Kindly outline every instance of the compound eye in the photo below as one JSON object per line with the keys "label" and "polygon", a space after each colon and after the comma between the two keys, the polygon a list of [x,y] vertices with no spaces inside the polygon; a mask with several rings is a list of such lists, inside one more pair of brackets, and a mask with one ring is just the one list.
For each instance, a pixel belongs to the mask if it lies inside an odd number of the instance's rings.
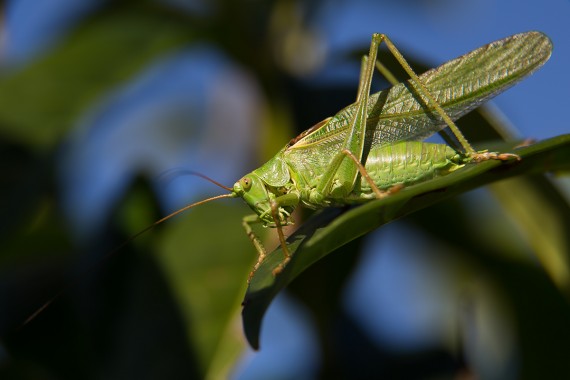
{"label": "compound eye", "polygon": [[246,191],[250,189],[252,184],[252,181],[250,177],[244,177],[240,180],[241,186],[242,186],[245,191],[246,189]]}

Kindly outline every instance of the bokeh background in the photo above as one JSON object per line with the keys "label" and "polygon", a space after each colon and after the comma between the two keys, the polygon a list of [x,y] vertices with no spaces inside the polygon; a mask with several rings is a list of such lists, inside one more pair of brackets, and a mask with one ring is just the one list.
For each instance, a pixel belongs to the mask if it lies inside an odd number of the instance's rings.
{"label": "bokeh background", "polygon": [[[490,0],[327,1],[71,0],[14,0],[3,2],[0,59],[0,378],[38,379],[83,378],[233,378],[238,379],[395,378],[513,379],[570,377],[570,310],[564,272],[568,251],[568,180],[563,178],[535,179],[545,186],[537,192],[511,181],[499,189],[481,189],[387,226],[350,244],[308,270],[275,300],[264,320],[260,352],[247,348],[241,328],[240,305],[256,254],[240,224],[249,209],[238,200],[223,200],[199,207],[158,227],[114,252],[120,243],[164,215],[188,203],[223,192],[204,180],[187,175],[187,170],[198,170],[227,185],[266,161],[292,137],[355,100],[361,56],[367,51],[372,32],[386,33],[418,69],[435,66],[489,42],[523,31],[541,30],[554,41],[553,57],[540,71],[493,101],[493,112],[517,137],[543,139],[567,133],[570,78],[570,1]],[[24,326],[26,319],[52,298],[51,304]],[[376,90],[387,85],[377,79]]]}

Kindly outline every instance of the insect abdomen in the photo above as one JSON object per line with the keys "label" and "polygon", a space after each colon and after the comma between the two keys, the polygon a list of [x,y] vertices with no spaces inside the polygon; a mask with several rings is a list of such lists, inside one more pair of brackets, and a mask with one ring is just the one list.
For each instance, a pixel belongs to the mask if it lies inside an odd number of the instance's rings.
{"label": "insect abdomen", "polygon": [[[366,170],[377,186],[381,189],[386,189],[399,184],[406,186],[425,181],[435,177],[456,170],[464,164],[457,152],[447,145],[442,144],[415,142],[401,142],[371,149],[366,161]],[[364,195],[371,192],[370,185],[362,178],[360,192]]]}

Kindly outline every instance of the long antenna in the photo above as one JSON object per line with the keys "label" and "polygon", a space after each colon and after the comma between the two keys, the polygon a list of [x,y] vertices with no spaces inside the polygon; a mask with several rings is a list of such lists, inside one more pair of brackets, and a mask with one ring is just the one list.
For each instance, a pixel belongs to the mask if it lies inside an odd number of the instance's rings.
{"label": "long antenna", "polygon": [[232,192],[232,188],[226,186],[199,172],[191,170],[185,169],[172,169],[162,173],[162,174],[158,176],[158,179],[166,178],[169,182],[174,175],[186,174],[199,177],[204,179],[210,182],[219,187]]}
{"label": "long antenna", "polygon": [[[187,205],[156,221],[137,233],[131,236],[113,249],[104,255],[97,265],[92,267],[86,272],[89,273],[106,262],[111,257],[135,239],[141,235],[167,220],[189,209],[217,199],[228,198],[232,198],[236,197],[235,193],[229,193],[215,196]],[[26,319],[17,329],[18,331],[34,319],[56,300],[64,294],[70,287],[69,285],[62,289],[41,306]],[[226,189],[231,190],[231,189],[219,184],[215,181],[199,173],[193,173],[216,184]]]}

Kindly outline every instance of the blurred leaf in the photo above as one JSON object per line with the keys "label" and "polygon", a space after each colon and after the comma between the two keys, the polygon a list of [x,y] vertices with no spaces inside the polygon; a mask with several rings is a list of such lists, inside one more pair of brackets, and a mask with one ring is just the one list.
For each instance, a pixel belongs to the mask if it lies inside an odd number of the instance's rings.
{"label": "blurred leaf", "polygon": [[251,271],[255,260],[255,252],[240,225],[244,210],[243,206],[237,203],[225,204],[212,203],[207,207],[194,209],[175,223],[171,223],[161,236],[157,257],[167,275],[168,280],[179,303],[183,317],[186,323],[188,341],[197,355],[199,365],[204,377],[217,378],[226,378],[229,374],[220,372],[229,371],[245,347],[245,342],[239,326],[239,307],[246,283],[247,274]]}
{"label": "blurred leaf", "polygon": [[[490,191],[497,199],[499,205],[521,231],[521,236],[530,247],[552,279],[568,298],[570,296],[570,264],[568,255],[570,251],[570,238],[567,233],[570,228],[570,205],[556,185],[556,182],[542,175],[534,175],[505,180],[489,186]],[[486,105],[462,118],[462,130],[470,142],[499,139],[513,140],[517,137],[513,128],[499,111],[490,105]],[[515,190],[517,196],[512,196]]]}
{"label": "blurred leaf", "polygon": [[51,51],[44,57],[33,62],[27,67],[0,80],[0,134],[34,147],[49,147],[56,143],[87,108],[100,98],[104,93],[119,83],[127,80],[152,59],[188,41],[189,35],[187,25],[175,18],[162,17],[159,12],[147,10],[143,7],[130,7],[126,10],[120,8],[102,13],[80,27],[60,46]]}
{"label": "blurred leaf", "polygon": [[[165,224],[115,252],[110,260],[101,261],[101,255],[117,244],[108,241],[116,232],[105,231],[76,258],[74,279],[69,279],[69,262],[55,262],[52,257],[18,266],[4,264],[0,273],[0,303],[10,310],[0,315],[1,346],[6,352],[6,368],[0,365],[0,378],[10,378],[8,370],[15,374],[33,373],[26,378],[204,378],[226,378],[246,345],[239,323],[239,307],[245,287],[245,281],[255,259],[255,252],[239,224],[245,208],[237,202],[232,205],[213,204]],[[141,222],[146,225],[156,218],[147,211],[157,207],[147,182],[139,180],[133,185],[109,229],[118,224],[121,230],[140,229],[132,223]],[[51,239],[61,243],[62,237],[53,233],[57,226],[51,213],[42,213],[33,234],[13,250],[29,248],[39,255],[51,248]],[[50,299],[55,301],[22,329],[16,329],[36,309]],[[60,249],[73,254],[69,244]],[[141,364],[141,358],[152,358],[152,362]],[[249,256],[235,253],[250,250]]]}
{"label": "blurred leaf", "polygon": [[[540,262],[552,279],[565,294],[570,298],[570,264],[568,255],[570,251],[570,237],[568,233],[570,226],[570,210],[567,202],[551,183],[548,179],[540,176],[536,175],[526,177],[509,179],[503,182],[492,185],[491,189],[504,209],[508,210],[508,214],[523,232],[523,236],[527,239]],[[516,190],[516,196],[512,195]]]}
{"label": "blurred leaf", "polygon": [[[30,220],[38,210],[42,203],[52,190],[49,183],[50,166],[54,160],[48,155],[34,155],[23,147],[16,144],[0,143],[0,170],[3,174],[0,180],[0,211],[0,239],[12,240],[19,227],[29,227]],[[7,254],[6,249],[0,249],[2,258]],[[0,241],[0,245],[4,244]]]}
{"label": "blurred leaf", "polygon": [[[509,216],[497,201],[485,206],[489,200],[481,199],[480,193],[469,197],[457,197],[414,213],[404,220],[432,239],[425,246],[425,251],[433,250],[436,240],[450,250],[453,260],[460,260],[466,264],[455,287],[459,292],[456,302],[460,303],[462,328],[458,332],[464,348],[464,355],[471,356],[485,328],[479,318],[485,308],[484,304],[489,296],[497,296],[505,308],[493,309],[511,320],[509,324],[514,333],[513,350],[520,359],[516,378],[525,379],[548,378],[568,378],[570,373],[570,363],[564,359],[567,354],[567,343],[570,338],[570,326],[567,321],[570,316],[570,304],[563,288],[557,285],[532,255],[531,248],[523,242],[517,240],[522,238],[505,219]],[[514,180],[536,180],[538,175],[531,175],[509,179],[491,184],[489,188],[499,185],[507,186]],[[519,188],[508,187],[509,197],[519,199]],[[491,289],[491,294],[485,296],[479,292],[484,287]],[[539,197],[543,201],[550,194],[548,190]],[[469,360],[470,366],[478,366],[473,360]],[[567,207],[561,207],[560,212],[564,212]],[[545,236],[549,236],[549,232],[544,229]],[[523,201],[529,200],[523,195]],[[503,337],[494,337],[500,339],[504,342]]]}
{"label": "blurred leaf", "polygon": [[[274,276],[273,271],[283,261],[283,254],[280,247],[271,252],[253,276],[244,300],[243,321],[247,339],[254,348],[258,348],[261,321],[266,309],[276,294],[309,266],[313,264],[344,244],[390,221],[426,207],[432,204],[491,182],[522,174],[529,174],[570,169],[570,135],[564,135],[516,150],[522,158],[521,162],[505,163],[497,161],[489,161],[467,167],[445,176],[405,189],[398,193],[384,199],[371,202],[342,213],[340,210],[327,210],[318,214],[298,229],[288,240],[292,258],[280,275]],[[505,146],[500,151],[508,151],[509,147]]]}
{"label": "blurred leaf", "polygon": [[5,307],[0,316],[0,336],[3,336],[23,323],[30,314],[54,295],[63,285],[63,274],[68,266],[73,252],[71,243],[64,222],[54,206],[54,201],[45,199],[38,207],[36,211],[23,227],[10,233],[9,237],[0,241],[0,304]]}

